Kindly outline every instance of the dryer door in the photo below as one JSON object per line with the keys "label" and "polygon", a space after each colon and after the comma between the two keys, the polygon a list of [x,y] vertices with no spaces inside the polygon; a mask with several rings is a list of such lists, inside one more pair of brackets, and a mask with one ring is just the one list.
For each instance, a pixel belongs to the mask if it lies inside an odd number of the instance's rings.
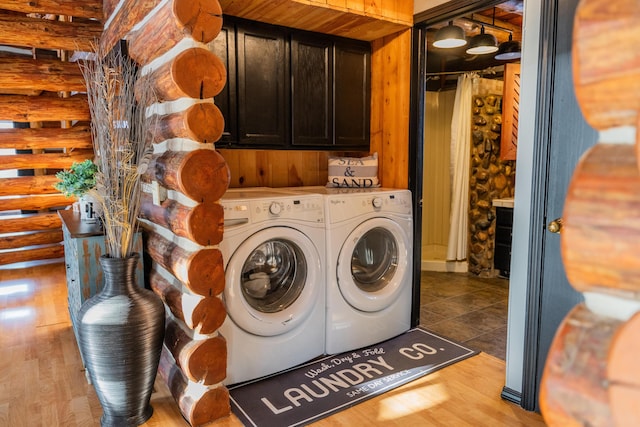
{"label": "dryer door", "polygon": [[338,257],[337,276],[338,285],[341,293],[347,302],[356,309],[368,312],[380,311],[393,303],[401,292],[403,286],[412,286],[405,280],[409,272],[408,259],[409,237],[396,222],[385,218],[375,218],[366,221],[356,227],[345,241]]}
{"label": "dryer door", "polygon": [[311,240],[300,231],[286,227],[271,227],[260,231],[247,238],[236,250],[227,263],[225,276],[226,280],[224,296],[228,314],[234,323],[249,333],[265,336],[273,336],[288,332],[304,322],[314,308],[318,295],[322,291],[320,255]]}

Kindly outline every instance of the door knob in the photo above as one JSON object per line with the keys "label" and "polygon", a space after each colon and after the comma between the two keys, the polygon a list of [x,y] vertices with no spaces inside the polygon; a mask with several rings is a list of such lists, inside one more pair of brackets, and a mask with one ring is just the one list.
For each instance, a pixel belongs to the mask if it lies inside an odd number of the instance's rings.
{"label": "door knob", "polygon": [[562,218],[558,218],[548,223],[547,230],[553,233],[560,234],[563,225],[563,221]]}

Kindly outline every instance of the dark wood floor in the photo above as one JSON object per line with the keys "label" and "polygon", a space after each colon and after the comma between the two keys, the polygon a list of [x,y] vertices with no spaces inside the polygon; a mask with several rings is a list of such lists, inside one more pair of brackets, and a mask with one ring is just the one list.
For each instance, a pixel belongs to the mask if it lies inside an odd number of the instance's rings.
{"label": "dark wood floor", "polygon": [[464,344],[471,348],[505,360],[506,354],[507,315],[508,305],[508,280],[503,278],[481,278],[465,273],[423,272],[421,276],[421,299],[420,322],[421,326],[443,336]]}

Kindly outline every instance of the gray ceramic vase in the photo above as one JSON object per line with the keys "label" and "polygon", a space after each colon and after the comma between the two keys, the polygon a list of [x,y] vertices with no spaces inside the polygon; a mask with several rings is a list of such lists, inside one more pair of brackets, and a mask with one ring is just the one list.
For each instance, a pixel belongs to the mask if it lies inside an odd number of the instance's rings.
{"label": "gray ceramic vase", "polygon": [[135,426],[142,424],[151,417],[153,410],[149,403],[158,367],[163,342],[165,317],[163,301],[151,291],[136,285],[135,270],[140,257],[136,255],[125,258],[111,258],[103,255],[100,260],[104,275],[104,288],[82,305],[78,315],[79,323],[79,345],[91,381],[95,389],[103,410],[101,425],[118,427]]}

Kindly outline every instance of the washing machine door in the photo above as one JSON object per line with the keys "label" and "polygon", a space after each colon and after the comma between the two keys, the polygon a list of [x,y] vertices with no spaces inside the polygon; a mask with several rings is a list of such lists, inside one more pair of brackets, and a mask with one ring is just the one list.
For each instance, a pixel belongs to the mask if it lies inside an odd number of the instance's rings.
{"label": "washing machine door", "polygon": [[274,336],[288,332],[304,322],[314,309],[319,293],[322,289],[320,256],[313,242],[301,231],[287,227],[272,227],[261,230],[247,238],[232,255],[227,264],[225,273],[226,283],[224,296],[228,314],[234,323],[249,333],[264,336]]}
{"label": "washing machine door", "polygon": [[343,297],[350,305],[359,310],[369,312],[374,312],[382,310],[392,304],[400,294],[404,286],[410,286],[406,280],[408,273],[408,258],[409,238],[408,233],[404,232],[398,223],[386,218],[373,218],[362,223],[353,230],[345,241],[338,257],[337,274],[338,286]]}

